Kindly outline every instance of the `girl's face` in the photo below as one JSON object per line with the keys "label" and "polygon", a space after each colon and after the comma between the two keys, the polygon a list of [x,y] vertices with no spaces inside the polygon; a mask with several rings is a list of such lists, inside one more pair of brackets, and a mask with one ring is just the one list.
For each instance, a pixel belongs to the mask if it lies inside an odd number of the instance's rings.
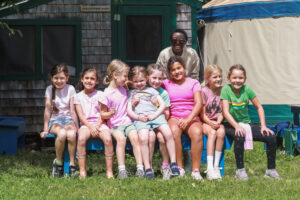
{"label": "girl's face", "polygon": [[184,80],[185,76],[185,70],[184,66],[180,63],[179,62],[175,62],[171,67],[170,72],[170,74],[173,80],[176,81],[180,81]]}
{"label": "girl's face", "polygon": [[116,84],[118,87],[123,86],[124,86],[126,82],[128,79],[128,70],[124,70],[123,72],[118,74],[116,73],[114,73],[114,79],[116,83]]}
{"label": "girl's face", "polygon": [[137,75],[132,78],[132,84],[135,89],[137,89],[141,90],[145,88],[146,87],[147,79],[145,75],[141,73]]}
{"label": "girl's face", "polygon": [[234,89],[239,90],[241,89],[244,84],[246,80],[246,78],[243,71],[242,70],[234,69],[231,74],[228,78],[229,83],[231,84]]}
{"label": "girl's face", "polygon": [[82,78],[81,77],[81,81],[83,85],[85,90],[93,90],[94,88],[98,83],[97,77],[95,73],[96,72],[86,72]]}
{"label": "girl's face", "polygon": [[216,69],[217,70],[214,70],[212,74],[210,76],[207,81],[209,87],[212,88],[220,88],[222,83],[223,77],[222,79],[222,75],[220,71]]}
{"label": "girl's face", "polygon": [[58,89],[60,89],[64,88],[64,87],[67,82],[69,77],[65,75],[66,74],[62,71],[63,72],[60,72],[51,77],[51,80],[54,86]]}
{"label": "girl's face", "polygon": [[163,72],[158,70],[154,70],[150,76],[149,74],[149,79],[148,81],[150,86],[157,90],[161,87],[162,82],[164,78]]}

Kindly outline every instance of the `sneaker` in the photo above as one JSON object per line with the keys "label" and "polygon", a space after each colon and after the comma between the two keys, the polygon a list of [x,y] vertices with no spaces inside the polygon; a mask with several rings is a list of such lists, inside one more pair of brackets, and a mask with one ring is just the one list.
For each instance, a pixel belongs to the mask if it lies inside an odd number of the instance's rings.
{"label": "sneaker", "polygon": [[163,180],[170,180],[171,176],[170,168],[168,167],[164,167],[166,168],[161,168],[161,172],[163,176]]}
{"label": "sneaker", "polygon": [[179,176],[180,174],[180,170],[179,172],[178,166],[176,162],[174,162],[170,164],[171,174],[171,175],[175,176]]}
{"label": "sneaker", "polygon": [[149,168],[145,170],[145,177],[148,179],[154,179],[154,173],[152,169],[150,168]]}
{"label": "sneaker", "polygon": [[70,165],[69,168],[69,173],[70,177],[78,177],[79,176],[79,172],[77,167],[72,165]]}
{"label": "sneaker", "polygon": [[244,181],[248,180],[248,176],[246,172],[245,168],[241,169],[237,169],[236,172],[235,178],[237,179],[244,180]]}
{"label": "sneaker", "polygon": [[141,169],[137,169],[136,173],[136,177],[137,176],[141,178],[143,178],[145,174],[144,172],[145,171]]}
{"label": "sneaker", "polygon": [[118,178],[120,179],[124,179],[128,178],[128,173],[126,169],[124,170],[120,170],[118,174]]}
{"label": "sneaker", "polygon": [[221,180],[222,178],[220,171],[223,169],[219,167],[214,167],[215,178],[218,180]]}
{"label": "sneaker", "polygon": [[191,175],[192,179],[196,180],[203,181],[203,178],[200,173],[198,169],[197,169],[195,170],[191,173]]}
{"label": "sneaker", "polygon": [[179,177],[184,178],[185,176],[185,170],[182,168],[180,168],[179,171],[180,172]]}
{"label": "sneaker", "polygon": [[216,176],[214,169],[215,168],[209,168],[211,169],[207,169],[204,173],[206,173],[206,178],[210,181],[216,179],[217,179]]}
{"label": "sneaker", "polygon": [[267,169],[265,174],[264,177],[267,178],[274,178],[278,180],[282,180],[282,179],[276,170],[277,169]]}
{"label": "sneaker", "polygon": [[64,169],[63,165],[59,165],[56,163],[56,159],[54,159],[53,164],[53,168],[52,175],[53,177],[57,177],[60,178],[64,176]]}

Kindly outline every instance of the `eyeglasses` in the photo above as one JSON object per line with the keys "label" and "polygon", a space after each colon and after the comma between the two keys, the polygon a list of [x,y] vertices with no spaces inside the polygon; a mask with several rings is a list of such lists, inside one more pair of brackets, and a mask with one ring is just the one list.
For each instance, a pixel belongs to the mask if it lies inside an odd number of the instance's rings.
{"label": "eyeglasses", "polygon": [[182,45],[186,43],[186,40],[181,40],[173,39],[172,38],[171,43],[175,45],[176,44],[178,43]]}

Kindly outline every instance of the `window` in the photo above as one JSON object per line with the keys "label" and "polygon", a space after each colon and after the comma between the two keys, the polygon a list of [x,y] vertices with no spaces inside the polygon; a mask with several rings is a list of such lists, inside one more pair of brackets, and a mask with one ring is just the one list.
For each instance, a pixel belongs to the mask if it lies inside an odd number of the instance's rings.
{"label": "window", "polygon": [[59,63],[66,63],[69,67],[71,75],[78,75],[81,70],[81,28],[79,20],[8,20],[7,22],[12,28],[20,30],[23,36],[16,34],[10,37],[6,29],[0,29],[0,78],[8,80],[23,79],[44,79],[48,78],[47,75],[52,66]]}

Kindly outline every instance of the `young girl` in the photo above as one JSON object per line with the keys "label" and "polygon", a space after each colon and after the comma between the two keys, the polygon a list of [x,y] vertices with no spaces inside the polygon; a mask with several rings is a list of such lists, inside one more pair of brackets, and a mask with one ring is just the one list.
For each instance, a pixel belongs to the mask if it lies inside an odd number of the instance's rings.
{"label": "young girl", "polygon": [[169,80],[164,80],[162,85],[167,91],[169,95],[171,103],[170,109],[170,113],[169,124],[175,139],[176,149],[177,162],[180,169],[180,176],[183,177],[185,176],[185,172],[183,168],[182,157],[182,149],[181,136],[184,131],[189,137],[191,141],[192,167],[192,178],[198,180],[203,180],[203,179],[199,172],[200,168],[201,156],[203,147],[202,132],[202,126],[199,117],[198,117],[202,106],[201,93],[201,87],[200,82],[196,80],[185,76],[185,67],[182,59],[178,56],[172,56],[168,61],[168,69],[171,79]]}
{"label": "young girl", "polygon": [[216,65],[210,65],[205,69],[204,74],[205,85],[202,89],[202,98],[203,106],[200,115],[203,122],[203,133],[207,135],[207,171],[206,169],[207,174],[206,176],[208,180],[221,179],[219,164],[222,153],[222,150],[224,142],[225,131],[224,127],[221,123],[223,119],[222,112],[222,104],[220,99],[220,95],[222,87],[222,72],[221,68]]}
{"label": "young girl", "polygon": [[56,135],[55,147],[56,153],[56,157],[53,162],[53,168],[52,175],[56,177],[63,177],[63,163],[62,156],[64,151],[65,141],[68,140],[68,148],[70,159],[70,163],[69,172],[70,176],[75,176],[76,174],[75,158],[76,140],[76,133],[78,125],[78,122],[73,103],[76,92],[73,86],[66,84],[69,78],[69,72],[67,66],[64,64],[58,64],[53,67],[50,72],[50,77],[53,85],[48,86],[46,90],[45,97],[44,125],[43,131],[40,134],[42,138],[45,138],[45,134],[52,133]]}
{"label": "young girl", "polygon": [[[246,85],[244,85],[246,80],[246,72],[243,66],[239,64],[233,66],[229,69],[228,78],[229,84],[223,87],[221,92],[221,96],[223,107],[223,114],[228,122],[225,126],[226,130],[226,134],[234,140],[234,147],[237,169],[235,178],[243,180],[248,180],[248,176],[244,167],[244,161],[243,157],[244,153],[244,149],[253,149],[253,141],[261,141],[267,143],[267,160],[268,166],[264,177],[269,177],[277,179],[281,179],[275,168],[276,150],[276,138],[273,132],[266,127],[264,111],[262,106],[252,89]],[[249,99],[257,109],[260,120],[260,127],[251,123],[248,113],[248,109]]]}
{"label": "young girl", "polygon": [[100,100],[102,95],[103,97],[103,92],[95,90],[95,86],[98,84],[99,80],[98,74],[95,68],[88,68],[82,71],[81,78],[81,83],[84,89],[76,95],[74,101],[75,107],[80,120],[81,126],[78,132],[78,137],[77,156],[79,165],[80,173],[80,177],[84,179],[87,175],[86,168],[86,142],[90,137],[99,138],[104,142],[105,148],[105,153],[106,165],[107,169],[106,176],[109,178],[113,178],[113,155],[114,155],[111,135],[109,129],[106,125],[102,120],[100,114]]}
{"label": "young girl", "polygon": [[100,100],[101,104],[101,115],[103,119],[108,119],[108,125],[111,130],[112,135],[117,142],[116,151],[118,162],[118,166],[119,172],[118,177],[121,179],[127,178],[128,174],[125,167],[125,155],[126,137],[128,137],[130,141],[133,148],[133,152],[136,158],[137,168],[136,175],[140,177],[144,177],[144,172],[141,152],[139,144],[138,137],[136,129],[131,120],[127,115],[127,92],[124,86],[128,78],[129,67],[126,64],[119,60],[113,60],[108,66],[107,71],[107,75],[104,79],[103,84],[109,84],[108,88],[105,89],[104,94]]}
{"label": "young girl", "polygon": [[[172,134],[172,133],[164,116],[162,113],[165,109],[165,104],[163,100],[155,89],[146,86],[148,77],[147,72],[145,68],[140,66],[135,66],[130,72],[130,77],[132,84],[135,89],[130,92],[130,97],[128,103],[127,111],[130,117],[134,119],[134,124],[138,131],[141,148],[143,162],[145,167],[145,176],[150,179],[154,179],[154,174],[151,168],[150,160],[149,139],[149,131],[156,128],[161,131],[165,138],[167,142],[167,146],[171,161],[171,170],[173,175],[179,175],[179,171],[177,166],[174,140]],[[137,106],[133,109],[131,101],[133,95],[137,94],[140,100]],[[153,103],[152,105],[151,99],[156,98],[159,105],[158,109]]]}

